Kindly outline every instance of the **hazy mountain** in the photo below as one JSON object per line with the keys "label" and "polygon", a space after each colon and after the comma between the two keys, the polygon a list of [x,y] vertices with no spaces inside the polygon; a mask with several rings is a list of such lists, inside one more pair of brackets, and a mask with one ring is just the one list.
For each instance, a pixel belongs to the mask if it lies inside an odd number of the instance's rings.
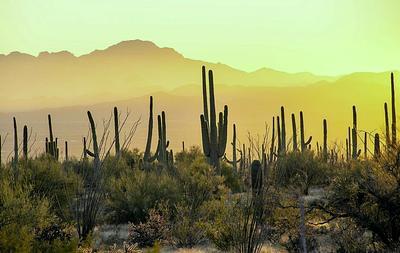
{"label": "hazy mountain", "polygon": [[160,48],[153,43],[146,41],[136,40],[132,41],[125,41],[103,50],[98,50],[78,57],[66,51],[53,53],[43,52],[36,56],[15,52],[5,55],[0,55],[0,103],[1,111],[25,110],[42,108],[94,103],[126,99],[139,96],[158,91],[169,91],[178,87],[191,84],[199,84],[201,80],[201,66],[205,65],[215,71],[215,79],[219,84],[250,86],[274,87],[289,86],[302,86],[321,81],[335,80],[331,77],[319,76],[308,73],[287,73],[264,68],[250,73],[238,70],[223,64],[205,62],[186,58],[171,48]]}

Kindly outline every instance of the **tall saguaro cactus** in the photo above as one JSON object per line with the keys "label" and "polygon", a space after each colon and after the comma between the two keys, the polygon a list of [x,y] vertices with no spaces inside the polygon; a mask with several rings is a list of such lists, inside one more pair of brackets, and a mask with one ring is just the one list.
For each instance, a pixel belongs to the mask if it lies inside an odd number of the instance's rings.
{"label": "tall saguaro cactus", "polygon": [[292,135],[293,143],[293,151],[297,151],[298,150],[297,137],[297,131],[295,117],[294,113],[291,114],[292,123],[293,137]]}
{"label": "tall saguaro cactus", "polygon": [[396,116],[395,99],[395,88],[394,75],[392,71],[391,76],[391,97],[392,115],[392,145],[395,146],[397,142],[396,137],[397,126],[396,125]]}
{"label": "tall saguaro cactus", "polygon": [[59,150],[57,145],[57,141],[55,140],[54,139],[52,125],[51,115],[49,113],[48,116],[49,134],[49,138],[47,143],[46,141],[46,149],[49,154],[56,159],[58,159]]}
{"label": "tall saguaro cactus", "polygon": [[285,116],[285,111],[283,106],[281,106],[281,151],[282,153],[286,153],[286,133]]}
{"label": "tall saguaro cactus", "polygon": [[386,141],[386,145],[388,148],[391,144],[390,137],[390,129],[389,124],[388,109],[386,101],[384,104],[384,108],[385,124],[385,133]]}
{"label": "tall saguaro cactus", "polygon": [[376,159],[380,157],[380,142],[379,135],[380,134],[376,133],[374,139],[374,158]]}
{"label": "tall saguaro cactus", "polygon": [[152,134],[153,130],[153,98],[151,95],[150,98],[149,115],[148,130],[147,134],[147,139],[145,151],[143,160],[144,160],[145,167],[149,165],[148,164],[152,162],[156,159],[156,155],[158,151],[156,151],[156,154],[152,156],[151,155]]}
{"label": "tall saguaro cactus", "polygon": [[272,123],[272,133],[271,142],[269,158],[269,163],[271,163],[273,161],[274,157],[274,153],[275,137],[275,119],[273,116]]}
{"label": "tall saguaro cactus", "polygon": [[18,162],[18,138],[16,118],[14,116],[13,118],[14,135],[14,151],[13,164],[15,169],[16,169]]}
{"label": "tall saguaro cactus", "polygon": [[94,159],[94,166],[96,170],[100,169],[100,156],[99,152],[100,152],[97,139],[96,128],[95,123],[93,119],[92,115],[90,111],[87,112],[87,113],[91,129],[92,135],[93,148],[93,152],[86,150],[87,154],[93,157]]}
{"label": "tall saguaro cactus", "polygon": [[166,166],[168,165],[168,161],[170,157],[168,156],[173,153],[169,153],[167,149],[169,145],[169,141],[167,140],[166,119],[165,113],[163,110],[161,116],[159,114],[157,119],[158,121],[158,133],[159,137],[157,151],[156,156],[158,161],[162,164]]}
{"label": "tall saguaro cactus", "polygon": [[214,89],[213,73],[210,69],[208,73],[209,81],[209,112],[208,109],[207,93],[205,68],[203,65],[202,69],[203,99],[203,103],[204,111],[200,118],[201,123],[202,141],[203,151],[209,162],[212,166],[216,168],[218,174],[220,171],[220,159],[224,156],[227,142],[228,109],[228,108],[225,104],[224,108],[224,112],[220,112],[218,122],[217,124],[217,119],[215,102]]}
{"label": "tall saguaro cactus", "polygon": [[23,157],[26,161],[28,158],[28,130],[26,124],[23,129]]}
{"label": "tall saguaro cactus", "polygon": [[300,136],[301,152],[304,152],[307,148],[307,146],[311,143],[312,139],[312,136],[310,136],[307,140],[306,142],[305,138],[304,123],[303,113],[304,112],[300,111]]}
{"label": "tall saguaro cactus", "polygon": [[361,152],[361,150],[358,150],[357,137],[357,113],[356,108],[353,104],[352,111],[353,109],[353,122],[352,135],[352,139],[351,143],[352,145],[352,157],[353,159],[357,159],[359,156]]}
{"label": "tall saguaro cactus", "polygon": [[114,107],[114,123],[115,141],[115,150],[116,156],[119,156],[120,154],[120,146],[119,129],[119,118],[118,111],[117,107]]}
{"label": "tall saguaro cactus", "polygon": [[327,121],[325,118],[323,121],[323,158],[325,161],[328,159],[328,155],[327,138],[327,131],[328,133],[327,125]]}

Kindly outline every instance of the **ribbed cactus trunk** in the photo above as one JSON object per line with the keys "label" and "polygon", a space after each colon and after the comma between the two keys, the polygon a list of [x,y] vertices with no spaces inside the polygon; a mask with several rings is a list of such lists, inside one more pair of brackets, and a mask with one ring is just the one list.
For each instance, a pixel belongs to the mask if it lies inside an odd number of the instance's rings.
{"label": "ribbed cactus trunk", "polygon": [[327,126],[327,121],[325,118],[323,121],[323,157],[324,161],[327,161],[328,159],[328,154],[327,139],[327,135],[328,131]]}
{"label": "ribbed cactus trunk", "polygon": [[285,115],[285,111],[283,106],[281,106],[281,138],[281,146],[282,144],[281,151],[282,153],[286,153],[286,132]]}
{"label": "ribbed cactus trunk", "polygon": [[305,137],[304,122],[303,113],[304,112],[300,111],[300,130],[301,152],[302,152],[306,151],[308,146],[311,142],[312,140],[312,136],[309,137],[307,141],[305,141]]}
{"label": "ribbed cactus trunk", "polygon": [[281,133],[280,118],[279,116],[276,117],[277,123],[277,134],[278,144],[277,142],[278,148],[278,156],[282,151],[282,144]]}
{"label": "ribbed cactus trunk", "polygon": [[397,129],[396,122],[396,115],[395,96],[395,88],[394,75],[395,74],[391,73],[391,97],[392,115],[392,143],[393,147],[395,147],[397,143],[396,133]]}
{"label": "ribbed cactus trunk", "polygon": [[158,141],[157,149],[155,154],[152,157],[151,152],[152,139],[153,127],[153,98],[154,97],[150,96],[149,115],[148,127],[147,138],[146,146],[143,160],[144,162],[144,167],[145,169],[149,167],[150,163],[152,163],[157,157],[160,145],[160,141]]}
{"label": "ribbed cactus trunk", "polygon": [[353,120],[352,137],[352,157],[353,159],[357,159],[359,155],[357,141],[357,114],[356,107],[354,106],[352,107],[353,113]]}
{"label": "ribbed cactus trunk", "polygon": [[65,161],[68,161],[69,157],[67,156],[69,155],[68,152],[68,143],[69,142],[65,141]]}
{"label": "ribbed cactus trunk", "polygon": [[380,157],[380,140],[379,135],[380,134],[376,133],[374,139],[374,158],[377,159]]}
{"label": "ribbed cactus trunk", "polygon": [[387,148],[391,145],[390,134],[389,120],[388,113],[388,109],[386,101],[384,104],[385,126],[385,132],[386,142],[386,146]]}
{"label": "ribbed cactus trunk", "polygon": [[211,70],[208,72],[209,82],[209,112],[208,110],[207,97],[207,93],[205,68],[204,65],[202,69],[203,99],[203,103],[204,111],[200,118],[201,123],[202,141],[203,151],[209,162],[216,170],[219,175],[220,173],[220,158],[224,156],[226,147],[227,139],[228,112],[228,108],[225,104],[224,108],[224,112],[219,112],[218,124],[217,119],[214,91],[213,73]]}
{"label": "ribbed cactus trunk", "polygon": [[275,119],[273,116],[272,123],[272,131],[271,142],[269,158],[269,163],[273,163],[272,162],[274,159],[274,153],[275,137]]}
{"label": "ribbed cactus trunk", "polygon": [[368,146],[367,132],[365,132],[364,135],[364,159],[367,160],[368,156],[367,154]]}
{"label": "ribbed cactus trunk", "polygon": [[237,148],[236,143],[237,145],[236,140],[236,126],[237,125],[233,124],[233,132],[232,149],[232,165],[235,172],[239,171],[238,170],[237,165]]}
{"label": "ribbed cactus trunk", "polygon": [[120,146],[119,129],[119,118],[118,111],[117,107],[114,107],[114,123],[115,141],[115,152],[116,156],[119,156],[120,154]]}
{"label": "ribbed cactus trunk", "polygon": [[350,139],[346,138],[346,161],[349,161],[350,157],[350,152],[349,154],[350,150],[349,140]]}
{"label": "ribbed cactus trunk", "polygon": [[83,158],[86,159],[87,159],[87,148],[86,137],[83,137]]}
{"label": "ribbed cactus trunk", "polygon": [[291,116],[292,122],[292,129],[293,133],[292,137],[293,141],[293,151],[298,151],[297,136],[297,130],[296,125],[295,116],[292,112]]}
{"label": "ribbed cactus trunk", "polygon": [[23,129],[23,156],[24,160],[27,160],[28,158],[28,130],[26,124]]}
{"label": "ribbed cactus trunk", "polygon": [[18,138],[16,118],[14,116],[13,118],[14,135],[14,148],[13,165],[15,170],[16,170],[18,162]]}

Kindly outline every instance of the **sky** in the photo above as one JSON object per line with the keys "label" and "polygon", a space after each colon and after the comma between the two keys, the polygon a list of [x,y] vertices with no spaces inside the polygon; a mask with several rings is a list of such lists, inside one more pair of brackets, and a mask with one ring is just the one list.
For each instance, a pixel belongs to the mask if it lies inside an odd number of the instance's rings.
{"label": "sky", "polygon": [[7,54],[13,51],[18,51],[36,55],[42,51],[56,51],[67,50],[77,55],[88,53],[96,49],[103,49],[124,40],[139,39],[152,41],[162,47],[172,47],[188,58],[224,63],[246,71],[254,71],[262,67],[266,67],[289,72],[309,72],[326,75],[337,75],[360,71],[382,71],[400,69],[400,1],[396,0],[231,0],[157,0],[36,0],[0,0],[0,54]]}

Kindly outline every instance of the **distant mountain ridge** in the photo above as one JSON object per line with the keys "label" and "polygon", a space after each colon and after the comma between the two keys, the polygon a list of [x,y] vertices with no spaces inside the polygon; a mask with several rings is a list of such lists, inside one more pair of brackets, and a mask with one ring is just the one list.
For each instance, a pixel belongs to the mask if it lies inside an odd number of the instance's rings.
{"label": "distant mountain ridge", "polygon": [[291,86],[303,86],[322,81],[334,81],[333,77],[320,76],[309,73],[287,73],[265,68],[252,72],[245,72],[220,63],[213,63],[189,59],[171,48],[161,48],[149,41],[133,40],[118,43],[103,50],[96,50],[78,57],[67,51],[53,52],[55,53],[42,52],[37,56],[17,52],[13,52],[7,55],[0,55],[0,106],[3,110],[20,110],[59,106],[97,103],[135,97],[158,91],[169,91],[185,85],[194,84],[199,84],[201,80],[200,69],[203,64],[214,70],[216,82],[227,85],[274,87]]}

